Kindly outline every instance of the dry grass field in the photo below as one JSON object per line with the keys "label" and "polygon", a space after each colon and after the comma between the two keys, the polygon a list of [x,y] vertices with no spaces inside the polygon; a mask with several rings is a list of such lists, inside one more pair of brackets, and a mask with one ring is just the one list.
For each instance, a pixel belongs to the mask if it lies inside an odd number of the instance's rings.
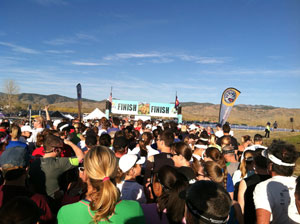
{"label": "dry grass field", "polygon": [[[273,139],[280,139],[284,141],[288,142],[294,145],[296,145],[295,146],[299,153],[300,151],[300,133],[298,132],[281,132],[275,131],[277,132],[271,132],[270,134],[270,138],[264,139],[264,145],[266,145],[266,146],[270,145]],[[258,133],[264,136],[264,132],[262,131],[242,130],[234,130],[234,135],[240,143],[241,141],[241,137],[244,135],[249,135],[253,138],[254,135]],[[300,158],[298,158],[297,163],[294,174],[298,176],[300,175]]]}

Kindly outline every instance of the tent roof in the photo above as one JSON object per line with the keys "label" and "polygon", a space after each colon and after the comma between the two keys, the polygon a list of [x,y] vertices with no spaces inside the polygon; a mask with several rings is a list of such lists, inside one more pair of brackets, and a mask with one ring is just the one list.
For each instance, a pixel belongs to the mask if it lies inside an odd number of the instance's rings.
{"label": "tent roof", "polygon": [[100,118],[105,117],[105,114],[99,109],[97,108],[93,110],[90,114],[85,117],[84,116],[84,120],[93,119],[102,119]]}
{"label": "tent roof", "polygon": [[52,117],[61,118],[65,118],[65,117],[61,112],[57,111],[56,111],[52,113],[51,116]]}

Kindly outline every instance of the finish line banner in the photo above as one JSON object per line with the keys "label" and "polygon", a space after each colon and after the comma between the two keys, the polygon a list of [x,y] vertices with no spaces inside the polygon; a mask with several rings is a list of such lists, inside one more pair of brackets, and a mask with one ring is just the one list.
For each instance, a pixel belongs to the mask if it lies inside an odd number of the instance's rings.
{"label": "finish line banner", "polygon": [[138,115],[144,115],[160,117],[177,117],[177,112],[174,104],[155,103],[153,102],[148,103],[146,102],[131,101],[119,100],[113,100],[112,103],[112,108],[111,112],[115,114],[119,114]]}

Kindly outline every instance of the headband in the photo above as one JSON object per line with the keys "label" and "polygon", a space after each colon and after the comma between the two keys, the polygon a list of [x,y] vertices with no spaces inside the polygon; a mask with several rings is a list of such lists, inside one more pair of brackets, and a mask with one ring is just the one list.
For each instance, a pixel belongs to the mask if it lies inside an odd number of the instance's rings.
{"label": "headband", "polygon": [[207,141],[209,140],[201,137],[200,140],[208,142]]}
{"label": "headband", "polygon": [[295,166],[295,163],[286,163],[279,159],[273,155],[269,153],[268,154],[268,158],[274,163],[281,166],[286,166],[290,167]]}
{"label": "headband", "polygon": [[68,124],[66,124],[60,127],[60,131],[64,131],[62,130],[70,125]]}
{"label": "headband", "polygon": [[231,150],[222,150],[223,154],[234,154],[235,152],[235,150],[233,149]]}
{"label": "headband", "polygon": [[210,214],[204,213],[206,212],[201,212],[201,213],[188,201],[186,201],[186,204],[189,210],[192,214],[200,219],[205,223],[223,224],[224,222],[224,224],[228,222],[228,217],[230,216],[224,217],[217,217]]}
{"label": "headband", "polygon": [[205,145],[195,144],[194,147],[202,149],[207,149],[207,146]]}

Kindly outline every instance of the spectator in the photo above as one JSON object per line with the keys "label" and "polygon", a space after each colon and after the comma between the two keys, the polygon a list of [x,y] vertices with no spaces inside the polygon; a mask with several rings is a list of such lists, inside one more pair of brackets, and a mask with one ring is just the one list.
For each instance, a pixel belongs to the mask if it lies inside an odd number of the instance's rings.
{"label": "spectator", "polygon": [[149,132],[144,132],[141,136],[141,138],[138,142],[138,147],[136,147],[128,153],[133,154],[138,154],[147,158],[154,155],[159,154],[159,151],[156,150],[151,147],[151,145],[153,138],[152,134]]}
{"label": "spectator", "polygon": [[217,132],[216,130],[215,134],[217,138],[221,138],[223,135],[222,125],[221,124],[217,124],[216,126]]}
{"label": "spectator", "polygon": [[181,142],[176,142],[172,147],[172,151],[173,155],[172,159],[174,162],[174,166],[177,167],[177,171],[184,175],[186,177],[190,184],[194,183],[196,180],[196,175],[194,171],[191,167],[190,165],[190,161],[192,157],[192,150],[187,143]]}
{"label": "spectator", "polygon": [[112,127],[107,130],[107,132],[108,134],[113,131],[116,132],[120,131],[119,127],[120,125],[120,119],[116,117],[113,117],[112,120]]}
{"label": "spectator", "polygon": [[115,153],[115,155],[117,158],[118,161],[123,155],[127,154],[128,148],[128,140],[123,136],[116,137],[115,135],[113,145],[113,149]]}
{"label": "spectator", "polygon": [[296,181],[297,185],[296,183],[295,197],[295,200],[298,213],[300,214],[300,177],[299,175]]}
{"label": "spectator", "polygon": [[152,193],[157,199],[157,203],[146,204],[142,204],[142,208],[143,208],[147,223],[159,223],[163,224],[170,223],[184,223],[185,201],[179,197],[180,193],[186,189],[188,185],[186,178],[181,174],[173,167],[169,166],[163,166],[159,171],[153,175],[152,188]]}
{"label": "spectator", "polygon": [[120,196],[117,187],[113,184],[117,171],[117,162],[116,158],[111,150],[102,146],[97,146],[88,151],[84,160],[84,169],[87,176],[88,191],[87,194],[86,199],[79,201],[79,202],[64,206],[60,209],[57,217],[59,224],[64,223],[85,223],[105,221],[111,223],[145,223],[143,212],[138,202],[127,200],[120,200]]}
{"label": "spectator", "polygon": [[19,140],[20,141],[24,142],[24,143],[28,144],[28,140],[30,137],[32,133],[32,130],[30,126],[29,125],[25,125],[21,127],[21,136]]}
{"label": "spectator", "polygon": [[14,124],[11,126],[11,130],[10,133],[11,139],[6,147],[6,149],[8,149],[14,147],[21,147],[29,153],[28,147],[26,143],[19,141],[19,139],[21,136],[21,128],[18,126]]}
{"label": "spectator", "polygon": [[265,128],[265,136],[263,137],[268,138],[270,137],[270,128],[271,130],[270,125],[271,125],[270,122],[267,122],[267,124]]}
{"label": "spectator", "polygon": [[[81,161],[84,157],[84,155],[80,148],[78,147],[70,141],[66,139],[64,141],[58,137],[50,134],[46,136],[43,144],[44,148],[45,155],[37,159],[31,163],[29,173],[31,182],[35,188],[36,192],[47,195],[54,199],[60,200],[60,196],[62,196],[59,185],[59,178],[65,171],[69,170],[78,166]],[[74,151],[76,155],[76,158],[60,157],[59,156],[63,147],[63,142],[71,147]]]}
{"label": "spectator", "polygon": [[213,223],[226,223],[228,219],[231,206],[231,201],[230,197],[224,188],[220,185],[211,181],[202,180],[197,182],[190,186],[186,192],[185,198],[187,209],[186,214],[186,218],[187,224]]}
{"label": "spectator", "polygon": [[245,148],[245,150],[250,150],[254,151],[259,148],[263,148],[265,149],[268,147],[264,146],[263,145],[263,139],[262,135],[258,134],[255,134],[254,137],[254,144]]}
{"label": "spectator", "polygon": [[244,215],[244,222],[245,224],[249,224],[256,223],[256,215],[254,202],[253,197],[253,193],[255,188],[257,184],[270,178],[271,177],[268,173],[267,166],[267,158],[263,157],[261,153],[263,149],[258,149],[255,151],[254,158],[254,166],[255,174],[242,180],[240,183],[238,191],[238,201],[241,207],[242,211]]}
{"label": "spectator", "polygon": [[229,125],[229,123],[228,125],[227,123],[223,125],[223,131],[224,135],[220,138],[217,140],[217,144],[221,146],[222,147],[223,147],[222,144],[222,139],[226,137],[230,137],[230,142],[234,149],[234,150],[238,150],[238,145],[239,145],[236,139],[237,138],[234,138],[231,134],[230,136],[230,131],[231,129]]}
{"label": "spectator", "polygon": [[233,181],[234,186],[244,178],[251,176],[253,173],[254,175],[253,162],[254,152],[250,150],[246,150],[245,152],[244,150],[239,168],[239,169],[234,172],[232,177]]}
{"label": "spectator", "polygon": [[238,153],[237,151],[239,157],[240,159],[240,157],[247,147],[251,146],[252,145],[252,141],[250,136],[249,135],[245,135],[240,139],[242,139],[242,143],[243,144],[239,145],[238,149]]}
{"label": "spectator", "polygon": [[172,132],[168,131],[164,131],[158,136],[157,141],[157,146],[161,153],[153,156],[148,157],[148,159],[146,163],[145,180],[145,181],[149,182],[150,180],[151,172],[157,173],[160,168],[165,165],[175,166],[174,165],[174,163],[172,159],[171,148],[172,143],[173,145],[174,140],[174,136]]}
{"label": "spectator", "polygon": [[228,173],[232,176],[233,174],[238,168],[240,164],[240,162],[238,162],[237,157],[235,153],[235,151],[232,146],[226,146],[222,148],[222,152],[226,162]]}
{"label": "spectator", "polygon": [[34,193],[29,190],[26,186],[27,168],[29,161],[28,155],[26,151],[21,147],[17,148],[18,147],[14,147],[4,151],[4,152],[0,157],[0,164],[3,174],[5,180],[4,185],[0,186],[0,207],[1,207],[8,203],[14,198],[18,196],[23,196],[29,198],[35,202],[36,204],[44,213],[40,218],[44,221],[48,221],[52,219],[52,214],[45,197],[39,194]]}
{"label": "spectator", "polygon": [[257,223],[296,223],[300,221],[300,217],[295,204],[295,198],[294,194],[296,186],[296,178],[292,176],[295,167],[295,163],[298,157],[298,154],[294,146],[278,140],[279,141],[273,141],[271,145],[268,149],[263,151],[265,156],[268,158],[268,167],[272,178],[262,182],[257,185],[254,192],[254,200],[256,211]]}
{"label": "spectator", "polygon": [[139,157],[136,155],[130,154],[126,154],[121,157],[119,161],[119,172],[117,182],[117,186],[121,193],[121,197],[120,198],[124,200],[135,200],[141,203],[146,203],[146,198],[144,192],[143,186],[137,183],[135,178],[141,175],[141,165],[145,163],[146,160],[145,157]]}
{"label": "spectator", "polygon": [[6,132],[0,132],[0,157],[2,153],[3,153],[5,149],[7,144],[8,144],[8,134],[7,136]]}
{"label": "spectator", "polygon": [[39,224],[41,220],[40,217],[42,213],[42,211],[33,201],[26,197],[16,197],[8,202],[0,211],[0,218],[1,216],[0,223],[3,224],[11,224],[15,223],[30,224]]}
{"label": "spectator", "polygon": [[106,146],[106,147],[110,147],[111,145],[111,139],[110,135],[106,133],[107,134],[101,134],[101,136],[99,138],[99,145]]}
{"label": "spectator", "polygon": [[37,134],[43,131],[45,127],[45,122],[43,117],[41,116],[36,117],[33,121],[33,128],[31,137],[28,140],[28,142],[31,142],[35,144],[37,140]]}

